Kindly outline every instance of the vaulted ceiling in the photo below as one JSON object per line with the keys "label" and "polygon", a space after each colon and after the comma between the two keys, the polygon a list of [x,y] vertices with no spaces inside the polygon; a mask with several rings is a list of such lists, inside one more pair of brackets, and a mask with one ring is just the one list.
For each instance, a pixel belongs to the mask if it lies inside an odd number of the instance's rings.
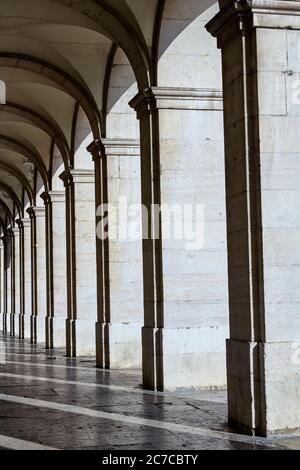
{"label": "vaulted ceiling", "polygon": [[[51,165],[54,152],[61,160],[62,170],[73,164],[71,155],[74,148],[74,120],[79,109],[85,115],[92,138],[105,136],[103,117],[108,106],[107,81],[112,75],[113,61],[117,50],[123,50],[140,90],[152,84],[155,73],[151,61],[156,48],[155,37],[157,26],[166,4],[174,3],[175,17],[182,15],[182,2],[173,0],[0,0],[0,78],[6,85],[6,103],[0,105],[0,201],[4,196],[7,200],[22,201],[34,202],[36,190],[35,181],[39,178],[40,184],[51,189]],[[123,93],[129,84],[128,79],[121,71],[114,85]],[[213,4],[214,0],[204,0],[206,9]],[[203,0],[187,0],[192,4],[203,4]],[[7,218],[7,211],[0,207],[1,217]],[[1,187],[2,183],[11,189],[10,193]],[[119,70],[123,64],[121,59]]]}
{"label": "vaulted ceiling", "polygon": [[[80,2],[61,0],[0,0],[0,78],[6,85],[6,103],[0,106],[0,201],[8,201],[8,207],[13,215],[13,202],[21,201],[25,190],[26,200],[30,200],[29,187],[34,194],[34,172],[38,173],[42,182],[46,184],[51,163],[51,155],[55,146],[60,155],[65,168],[70,164],[70,150],[72,146],[72,129],[76,107],[80,107],[85,114],[94,137],[101,136],[101,117],[103,104],[104,88],[109,58],[113,47],[120,46],[125,52],[142,84],[147,86],[150,51],[159,0],[112,0],[102,1],[84,0]],[[7,211],[0,205],[1,218],[7,221]]]}

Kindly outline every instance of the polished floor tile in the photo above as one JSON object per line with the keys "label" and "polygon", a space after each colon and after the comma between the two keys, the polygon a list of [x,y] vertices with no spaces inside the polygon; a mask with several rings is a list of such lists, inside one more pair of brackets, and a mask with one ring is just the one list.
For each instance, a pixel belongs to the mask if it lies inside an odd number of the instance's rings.
{"label": "polished floor tile", "polygon": [[264,449],[297,448],[299,440],[277,440],[253,438],[237,434],[228,429],[226,411],[226,392],[191,391],[174,393],[156,393],[143,390],[141,386],[141,375],[139,371],[104,371],[95,368],[93,358],[70,359],[65,357],[63,351],[46,351],[42,345],[34,346],[28,342],[1,336],[0,342],[0,448],[26,448],[126,450],[191,450],[214,449]]}

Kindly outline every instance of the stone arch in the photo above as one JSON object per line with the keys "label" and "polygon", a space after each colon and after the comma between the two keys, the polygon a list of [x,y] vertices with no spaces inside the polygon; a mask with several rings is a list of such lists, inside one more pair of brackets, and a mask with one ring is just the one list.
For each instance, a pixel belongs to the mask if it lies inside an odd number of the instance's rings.
{"label": "stone arch", "polygon": [[0,191],[1,189],[4,190],[8,194],[16,206],[19,213],[19,216],[22,217],[23,211],[22,205],[20,199],[10,186],[5,183],[0,179]]}
{"label": "stone arch", "polygon": [[33,190],[30,183],[27,179],[25,175],[15,166],[12,164],[8,164],[4,162],[0,161],[0,168],[13,176],[20,182],[22,186],[26,191],[30,201],[31,205],[34,205],[35,196],[34,195]]}
{"label": "stone arch", "polygon": [[40,59],[22,54],[5,53],[3,51],[0,55],[0,66],[26,70],[45,77],[67,92],[77,101],[81,104],[89,120],[95,138],[99,138],[101,131],[101,121],[99,112],[93,98],[83,86],[83,85],[76,80],[67,73],[56,66]]}
{"label": "stone arch", "polygon": [[68,143],[64,135],[59,127],[54,122],[50,122],[47,118],[36,112],[15,103],[8,102],[4,105],[0,105],[0,112],[10,113],[23,119],[29,122],[38,128],[43,130],[53,139],[59,150],[66,170],[69,168],[70,162],[70,152]]}
{"label": "stone arch", "polygon": [[42,159],[38,154],[34,152],[23,144],[20,143],[11,138],[6,136],[0,135],[0,147],[16,151],[18,153],[27,157],[35,165],[39,172],[41,176],[45,189],[45,190],[49,190],[49,178],[47,170],[45,165]]}

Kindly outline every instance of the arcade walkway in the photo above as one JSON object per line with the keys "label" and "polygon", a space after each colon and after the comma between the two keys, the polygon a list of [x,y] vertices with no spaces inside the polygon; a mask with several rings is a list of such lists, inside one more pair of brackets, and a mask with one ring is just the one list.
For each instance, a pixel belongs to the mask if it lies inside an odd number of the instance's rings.
{"label": "arcade walkway", "polygon": [[225,392],[197,392],[181,394],[156,393],[141,390],[140,386],[141,378],[138,372],[112,371],[105,371],[94,368],[94,362],[90,359],[66,359],[60,351],[46,351],[40,346],[34,346],[27,342],[8,337],[0,337],[1,356],[0,375],[1,380],[0,395],[1,404],[0,423],[0,449],[64,449],[163,450],[238,449],[272,449],[286,446],[297,448],[300,441],[282,442],[231,434],[226,427],[226,399]]}

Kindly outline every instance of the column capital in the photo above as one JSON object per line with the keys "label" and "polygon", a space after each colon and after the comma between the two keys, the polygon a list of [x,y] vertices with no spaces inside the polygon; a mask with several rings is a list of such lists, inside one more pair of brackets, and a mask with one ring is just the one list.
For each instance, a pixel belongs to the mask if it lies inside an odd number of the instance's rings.
{"label": "column capital", "polygon": [[221,3],[221,10],[206,26],[207,31],[218,39],[218,47],[221,48],[235,35],[239,32],[253,29],[254,28],[263,28],[300,29],[300,1],[280,0],[229,0]]}
{"label": "column capital", "polygon": [[214,89],[177,87],[153,87],[139,94],[129,103],[131,107],[137,111],[138,117],[145,111],[151,112],[155,109],[192,110],[222,110],[222,104],[223,98],[221,90]]}
{"label": "column capital", "polygon": [[67,170],[63,172],[59,177],[63,182],[65,187],[71,187],[73,184],[73,177],[71,173],[71,170]]}
{"label": "column capital", "polygon": [[23,220],[21,219],[16,219],[16,221],[15,221],[18,227],[18,229],[22,229],[24,225],[23,222]]}
{"label": "column capital", "polygon": [[61,191],[57,190],[58,191],[49,191],[49,195],[51,198],[52,203],[55,202],[65,202],[66,198],[66,196],[65,191]]}
{"label": "column capital", "polygon": [[94,161],[95,161],[104,156],[104,147],[102,142],[100,139],[96,139],[98,140],[94,140],[91,144],[88,145],[87,150],[92,156],[93,160]]}
{"label": "column capital", "polygon": [[139,92],[129,103],[129,106],[134,109],[137,113],[137,116],[139,120],[145,112],[152,112],[156,110],[156,102],[155,97],[151,88],[148,88],[143,91]]}
{"label": "column capital", "polygon": [[21,219],[22,224],[24,228],[30,228],[31,226],[31,222],[30,218],[25,218]]}
{"label": "column capital", "polygon": [[45,215],[45,208],[43,207],[29,207],[31,208],[27,209],[27,213],[28,213],[31,219],[34,218],[40,217],[44,217]]}
{"label": "column capital", "polygon": [[94,170],[82,169],[76,169],[71,171],[72,176],[74,184],[79,183],[91,183],[95,182],[95,174]]}
{"label": "column capital", "polygon": [[40,196],[42,200],[43,200],[45,205],[47,205],[51,203],[51,196],[49,192],[48,191],[44,191],[46,192],[43,192]]}
{"label": "column capital", "polygon": [[30,220],[35,218],[35,212],[33,207],[31,207],[26,210],[26,211],[28,214],[30,218]]}
{"label": "column capital", "polygon": [[95,181],[95,175],[94,170],[84,169],[73,169],[63,173],[60,177],[64,182],[66,187],[78,183],[91,183]]}
{"label": "column capital", "polygon": [[13,235],[13,234],[10,230],[9,228],[9,230],[5,230],[4,234],[1,238],[1,240],[3,243],[5,245],[10,242]]}
{"label": "column capital", "polygon": [[105,153],[107,157],[114,156],[135,156],[140,157],[140,144],[139,140],[131,139],[103,139],[102,142],[105,149]]}

